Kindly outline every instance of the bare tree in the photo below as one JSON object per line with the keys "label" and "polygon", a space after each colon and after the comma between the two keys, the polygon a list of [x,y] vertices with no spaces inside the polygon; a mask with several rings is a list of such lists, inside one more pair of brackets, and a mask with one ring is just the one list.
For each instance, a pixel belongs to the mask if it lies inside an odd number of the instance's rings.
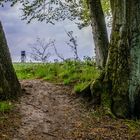
{"label": "bare tree", "polygon": [[48,59],[51,55],[51,54],[48,50],[48,48],[52,47],[54,43],[54,40],[49,40],[49,41],[47,44],[46,41],[43,39],[38,38],[37,37],[36,42],[37,43],[31,44],[30,43],[32,52],[31,54],[31,58],[36,61],[40,61],[44,63],[48,61]]}
{"label": "bare tree", "polygon": [[[67,31],[65,30],[66,33],[69,38],[69,42],[66,42],[68,46],[72,49],[72,52],[74,52],[74,60],[79,60],[79,58],[77,50],[77,46],[78,46],[76,38],[78,37],[74,36],[76,37],[73,36],[73,31]],[[53,41],[53,45],[55,53],[59,59],[60,58],[62,61],[66,61],[67,59],[65,59],[63,55],[59,53]],[[71,58],[67,58],[69,59]]]}
{"label": "bare tree", "polygon": [[63,55],[59,53],[54,43],[53,44],[53,45],[55,53],[57,56],[59,58],[63,61],[65,61],[65,59]]}
{"label": "bare tree", "polygon": [[75,36],[73,36],[73,31],[65,31],[69,38],[69,42],[67,42],[67,45],[71,47],[71,48],[74,53],[74,60],[79,60],[79,58],[77,48],[78,44],[77,43],[77,37]]}

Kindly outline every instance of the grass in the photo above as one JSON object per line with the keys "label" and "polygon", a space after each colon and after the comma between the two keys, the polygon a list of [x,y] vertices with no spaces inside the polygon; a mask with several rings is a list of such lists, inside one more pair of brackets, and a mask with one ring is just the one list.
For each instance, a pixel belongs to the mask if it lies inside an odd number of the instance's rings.
{"label": "grass", "polygon": [[4,113],[10,111],[13,107],[12,103],[8,101],[1,101],[0,104],[0,112]]}
{"label": "grass", "polygon": [[84,89],[88,84],[89,86],[89,82],[80,82],[82,83],[78,83],[74,86],[74,90],[76,93],[80,93],[82,89]]}
{"label": "grass", "polygon": [[138,130],[140,130],[140,121],[138,120],[125,120],[125,125],[127,125],[130,129],[132,133]]}
{"label": "grass", "polygon": [[16,71],[17,75],[19,79],[35,79],[40,78],[46,80],[50,82],[57,83],[62,83],[65,85],[74,85],[74,89],[77,93],[78,92],[87,84],[98,77],[99,73],[99,70],[94,66],[94,62],[87,63],[86,61],[80,62],[82,61],[76,61],[78,62],[72,61],[66,61],[66,62],[48,63],[44,64],[36,63],[14,63],[14,67]]}

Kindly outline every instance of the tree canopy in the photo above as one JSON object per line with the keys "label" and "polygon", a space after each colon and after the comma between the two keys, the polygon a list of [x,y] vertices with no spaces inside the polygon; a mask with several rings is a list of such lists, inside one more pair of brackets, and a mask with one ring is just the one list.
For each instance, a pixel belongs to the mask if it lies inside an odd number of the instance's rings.
{"label": "tree canopy", "polygon": [[[0,5],[3,6],[6,2],[10,2],[11,6],[13,6],[18,3],[20,3],[22,6],[23,15],[22,16],[22,20],[27,20],[28,24],[29,23],[33,20],[37,20],[41,22],[44,21],[47,23],[55,24],[55,22],[62,21],[66,19],[73,20],[71,21],[75,20],[75,22],[78,26],[80,28],[90,25],[91,23],[90,13],[88,4],[88,0],[31,0],[33,1],[27,0],[0,0]],[[105,13],[106,16],[110,16],[111,15],[110,4],[109,0],[101,0],[103,9]]]}

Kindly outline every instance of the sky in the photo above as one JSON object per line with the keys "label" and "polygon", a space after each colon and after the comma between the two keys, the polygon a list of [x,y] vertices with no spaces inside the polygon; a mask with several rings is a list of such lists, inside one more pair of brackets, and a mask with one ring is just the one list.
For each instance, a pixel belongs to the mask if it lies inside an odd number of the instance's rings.
{"label": "sky", "polygon": [[[30,24],[26,24],[26,21],[22,21],[21,18],[22,13],[19,9],[19,4],[14,7],[5,6],[4,8],[0,7],[0,19],[2,23],[5,33],[10,51],[11,55],[13,61],[19,62],[20,60],[20,52],[24,50],[26,51],[27,59],[27,61],[30,61],[31,46],[29,45],[35,43],[37,37],[38,38],[45,39],[46,41],[55,39],[55,44],[58,51],[61,54],[66,58],[73,57],[73,53],[70,48],[70,47],[67,46],[66,42],[70,41],[69,40],[68,36],[66,35],[65,30],[70,31],[72,30],[74,32],[74,36],[77,36],[78,46],[79,47],[77,47],[80,58],[83,58],[83,56],[90,56],[90,57],[94,56],[94,46],[92,34],[91,29],[91,27],[87,27],[81,30],[78,29],[76,24],[75,23],[70,21],[58,22],[54,25],[48,24],[42,22],[34,21]],[[54,51],[55,50],[49,50],[51,53],[51,57],[48,59],[51,60],[57,59],[57,57]]]}

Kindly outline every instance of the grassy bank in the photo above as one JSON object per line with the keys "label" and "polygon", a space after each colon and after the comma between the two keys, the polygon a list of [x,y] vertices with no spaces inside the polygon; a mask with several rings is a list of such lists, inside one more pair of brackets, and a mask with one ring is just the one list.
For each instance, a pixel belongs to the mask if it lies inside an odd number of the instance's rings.
{"label": "grassy bank", "polygon": [[67,61],[65,62],[49,63],[45,64],[33,63],[23,63],[25,64],[19,63],[14,63],[14,67],[16,71],[17,75],[19,79],[32,79],[41,78],[50,82],[57,83],[62,83],[65,85],[74,85],[74,89],[77,93],[78,92],[85,87],[83,86],[85,86],[98,77],[99,73],[99,70],[95,67],[94,62],[90,61],[83,61],[85,62],[77,61],[79,62],[71,61]]}

